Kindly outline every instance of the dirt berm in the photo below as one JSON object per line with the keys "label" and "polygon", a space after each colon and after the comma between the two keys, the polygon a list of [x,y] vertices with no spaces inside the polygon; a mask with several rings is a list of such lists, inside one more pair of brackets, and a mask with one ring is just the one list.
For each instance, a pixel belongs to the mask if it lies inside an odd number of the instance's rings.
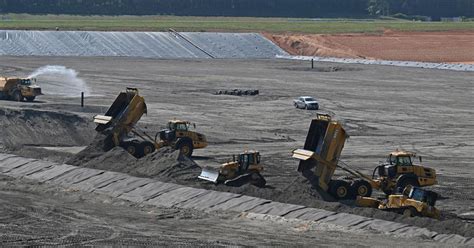
{"label": "dirt berm", "polygon": [[452,233],[470,237],[474,236],[474,225],[465,222],[452,215],[444,215],[441,221],[420,217],[409,218],[393,213],[372,209],[355,207],[351,201],[341,202],[328,202],[323,200],[317,190],[310,187],[308,182],[302,177],[296,178],[289,182],[285,188],[274,188],[271,184],[262,189],[251,185],[245,185],[241,187],[230,187],[223,185],[217,185],[197,179],[201,170],[198,164],[186,157],[180,156],[179,152],[167,147],[160,149],[154,153],[140,159],[136,159],[120,147],[106,148],[103,135],[98,135],[89,146],[69,160],[68,164],[93,168],[127,173],[134,176],[155,178],[165,182],[171,182],[193,187],[249,195],[275,201],[325,209],[333,211],[350,213],[409,224],[430,229],[442,233]]}

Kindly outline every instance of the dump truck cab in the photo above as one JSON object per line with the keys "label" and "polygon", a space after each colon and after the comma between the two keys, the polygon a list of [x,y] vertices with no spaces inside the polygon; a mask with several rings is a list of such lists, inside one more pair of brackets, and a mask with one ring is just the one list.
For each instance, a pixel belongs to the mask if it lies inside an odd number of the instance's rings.
{"label": "dump truck cab", "polygon": [[161,131],[160,136],[161,140],[169,144],[174,144],[175,148],[180,150],[182,154],[186,156],[191,157],[194,149],[201,149],[207,147],[208,143],[205,135],[194,131],[189,130],[192,128],[196,128],[196,124],[186,121],[178,120],[174,120],[170,120],[167,125],[167,129]]}
{"label": "dump truck cab", "polygon": [[202,168],[202,172],[198,178],[216,183],[224,183],[225,185],[238,187],[246,183],[250,183],[258,187],[265,187],[266,181],[260,173],[263,171],[263,167],[260,163],[261,159],[259,151],[246,151],[237,155],[233,155],[232,161],[224,163],[218,167],[208,167]]}
{"label": "dump truck cab", "polygon": [[36,83],[36,78],[0,78],[0,99],[5,99],[17,101],[21,101],[25,100],[30,102],[35,100],[36,96],[42,95],[41,89]]}
{"label": "dump truck cab", "polygon": [[390,193],[390,189],[393,192],[397,188],[405,189],[404,188],[409,185],[416,186],[430,186],[437,183],[436,176],[436,171],[433,169],[412,163],[418,158],[419,162],[422,163],[422,157],[417,157],[415,153],[406,151],[401,151],[397,150],[390,153],[387,158],[385,163],[378,166],[378,181],[387,181],[384,183],[391,186],[389,187],[384,187],[388,189],[386,193]]}

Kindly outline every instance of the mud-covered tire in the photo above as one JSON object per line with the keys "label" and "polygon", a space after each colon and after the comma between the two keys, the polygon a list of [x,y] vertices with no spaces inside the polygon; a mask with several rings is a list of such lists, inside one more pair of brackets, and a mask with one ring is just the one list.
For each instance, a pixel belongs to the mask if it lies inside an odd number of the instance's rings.
{"label": "mud-covered tire", "polygon": [[141,147],[143,156],[145,156],[154,152],[156,149],[155,145],[151,142],[147,141],[141,143]]}
{"label": "mud-covered tire", "polygon": [[193,149],[193,145],[191,140],[185,139],[181,139],[183,140],[179,140],[176,145],[176,149],[180,150],[180,153],[184,156],[188,157],[192,157]]}
{"label": "mud-covered tire", "polygon": [[35,100],[35,96],[31,96],[29,97],[25,97],[26,101],[31,102],[33,102]]}
{"label": "mud-covered tire", "polygon": [[17,101],[19,102],[23,100],[23,96],[22,96],[20,91],[16,90],[12,92],[12,96],[11,96],[13,101]]}
{"label": "mud-covered tire", "polygon": [[265,187],[266,183],[266,181],[263,176],[259,173],[252,173],[250,183],[255,186],[261,188]]}
{"label": "mud-covered tire", "polygon": [[370,197],[372,193],[372,187],[370,183],[364,180],[356,180],[351,184],[352,190],[356,196],[366,197]]}
{"label": "mud-covered tire", "polygon": [[353,194],[351,186],[348,182],[341,180],[334,180],[329,183],[329,194],[331,194],[335,199],[340,200],[346,199],[350,199],[354,198],[354,194]]}
{"label": "mud-covered tire", "polygon": [[143,148],[141,143],[139,142],[132,141],[130,142],[126,142],[123,146],[124,149],[130,154],[137,158],[139,158],[143,157]]}
{"label": "mud-covered tire", "polygon": [[407,177],[401,176],[397,181],[396,188],[399,188],[403,191],[404,190],[406,186],[410,185],[414,187],[419,187],[419,184],[416,178],[412,177]]}

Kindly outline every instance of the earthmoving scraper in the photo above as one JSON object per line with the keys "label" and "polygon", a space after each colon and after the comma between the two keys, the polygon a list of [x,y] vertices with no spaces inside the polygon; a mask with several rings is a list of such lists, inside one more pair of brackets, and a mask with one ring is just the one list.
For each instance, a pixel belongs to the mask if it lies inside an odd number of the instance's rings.
{"label": "earthmoving scraper", "polygon": [[201,173],[197,178],[215,183],[223,183],[226,185],[234,187],[239,187],[245,184],[250,183],[258,187],[263,187],[266,185],[266,181],[260,173],[263,169],[263,167],[260,163],[260,155],[258,151],[247,151],[236,156],[234,155],[232,161],[225,163],[218,167],[203,167]]}

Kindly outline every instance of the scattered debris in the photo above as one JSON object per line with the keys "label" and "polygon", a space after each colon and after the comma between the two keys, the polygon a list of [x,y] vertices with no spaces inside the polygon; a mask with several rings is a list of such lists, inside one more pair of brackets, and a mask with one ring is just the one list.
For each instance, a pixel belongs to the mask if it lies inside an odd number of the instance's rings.
{"label": "scattered debris", "polygon": [[252,96],[259,95],[259,90],[253,89],[235,89],[231,90],[220,90],[215,93],[217,95],[227,95],[244,96]]}

